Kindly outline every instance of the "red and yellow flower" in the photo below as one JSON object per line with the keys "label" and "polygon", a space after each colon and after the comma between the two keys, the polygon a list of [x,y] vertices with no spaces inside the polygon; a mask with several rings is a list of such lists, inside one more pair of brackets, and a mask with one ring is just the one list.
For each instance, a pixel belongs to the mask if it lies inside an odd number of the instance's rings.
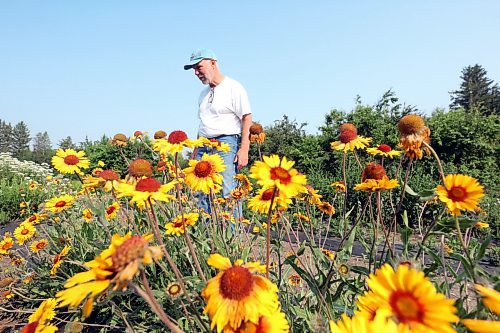
{"label": "red and yellow flower", "polygon": [[426,147],[422,148],[423,143],[429,144],[430,140],[430,130],[425,125],[424,119],[420,115],[411,114],[405,116],[400,119],[397,126],[400,134],[400,146],[405,149],[405,155],[411,159],[421,159],[423,156],[423,149],[428,154],[430,154],[430,150]]}
{"label": "red and yellow flower", "polygon": [[46,239],[40,239],[42,240],[35,241],[30,244],[30,250],[35,253],[42,251],[47,246],[48,242],[48,240]]}
{"label": "red and yellow flower", "polygon": [[397,179],[392,179],[392,180],[387,177],[385,169],[379,164],[375,163],[368,163],[365,168],[362,175],[362,183],[358,184],[354,187],[354,190],[358,190],[371,192],[381,190],[388,190],[399,186]]}
{"label": "red and yellow flower", "polygon": [[399,151],[393,150],[392,149],[389,145],[383,144],[378,145],[380,146],[368,148],[365,150],[370,154],[374,156],[380,156],[384,157],[393,158],[399,156],[403,152]]}
{"label": "red and yellow flower", "polygon": [[178,130],[170,133],[167,139],[163,138],[159,139],[155,139],[152,143],[152,146],[154,150],[159,152],[164,155],[169,154],[181,153],[186,147],[191,148],[195,147],[195,141],[189,140],[187,134],[183,131]]}
{"label": "red and yellow flower", "polygon": [[67,194],[61,196],[50,199],[45,203],[45,209],[50,211],[56,213],[60,212],[69,208],[74,204],[75,200],[76,199],[72,196]]}
{"label": "red and yellow flower", "polygon": [[198,213],[187,213],[185,214],[176,216],[173,221],[168,223],[165,226],[167,236],[168,235],[179,235],[184,233],[186,227],[194,225],[198,221],[199,215]]}
{"label": "red and yellow flower", "polygon": [[177,182],[173,181],[163,185],[157,180],[153,178],[143,178],[136,182],[137,183],[130,184],[122,182],[117,187],[117,198],[126,197],[133,197],[130,201],[131,204],[135,204],[141,209],[143,209],[147,203],[153,204],[157,201],[167,202],[176,198],[167,192],[173,189]]}
{"label": "red and yellow flower", "polygon": [[450,213],[456,216],[461,215],[461,211],[465,210],[472,211],[476,208],[480,200],[484,195],[484,187],[474,178],[466,175],[458,174],[450,174],[445,177],[444,181],[444,185],[438,185],[436,189],[437,194],[440,200],[446,204]]}
{"label": "red and yellow flower", "polygon": [[210,154],[204,154],[200,160],[189,160],[189,167],[184,169],[186,184],[195,191],[201,191],[207,194],[212,190],[215,192],[219,192],[222,188],[221,186],[223,178],[220,173],[226,169],[222,157],[216,154],[208,155]]}
{"label": "red and yellow flower", "polygon": [[78,152],[73,149],[58,149],[55,156],[52,157],[52,164],[56,170],[62,173],[67,174],[82,174],[81,169],[87,169],[90,165],[90,161],[85,156],[85,151],[78,151]]}

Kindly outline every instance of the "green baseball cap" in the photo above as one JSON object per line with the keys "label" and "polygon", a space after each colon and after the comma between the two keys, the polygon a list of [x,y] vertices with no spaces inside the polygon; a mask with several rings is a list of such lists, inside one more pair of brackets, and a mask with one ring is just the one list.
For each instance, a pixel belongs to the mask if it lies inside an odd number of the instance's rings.
{"label": "green baseball cap", "polygon": [[184,70],[188,70],[201,61],[205,59],[208,59],[217,60],[217,58],[215,54],[212,50],[204,48],[196,50],[192,53],[190,59],[189,64],[185,65],[184,66]]}

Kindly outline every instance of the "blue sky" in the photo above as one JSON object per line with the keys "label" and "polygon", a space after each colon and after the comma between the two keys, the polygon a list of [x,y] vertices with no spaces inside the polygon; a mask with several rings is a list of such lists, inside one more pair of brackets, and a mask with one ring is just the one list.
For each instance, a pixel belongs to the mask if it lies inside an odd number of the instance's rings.
{"label": "blue sky", "polygon": [[0,1],[0,119],[13,123],[25,121],[34,137],[37,132],[47,131],[54,146],[68,134],[78,143],[87,136],[92,140],[122,132],[130,136],[135,130],[154,132],[160,128],[168,132],[180,129],[195,137],[197,130],[197,99],[202,86],[193,73],[182,68],[193,50],[202,47],[212,48],[218,56],[220,68],[224,74],[240,81],[247,89],[256,121],[268,126],[285,115],[299,123],[308,122],[307,131],[315,134],[330,109],[352,110],[356,94],[367,104],[374,104],[385,91],[392,88],[403,103],[417,106],[422,112],[430,113],[435,107],[447,107],[450,101],[449,92],[459,87],[461,70],[468,65],[480,64],[487,70],[489,79],[500,82],[500,1],[247,1],[19,1]]}

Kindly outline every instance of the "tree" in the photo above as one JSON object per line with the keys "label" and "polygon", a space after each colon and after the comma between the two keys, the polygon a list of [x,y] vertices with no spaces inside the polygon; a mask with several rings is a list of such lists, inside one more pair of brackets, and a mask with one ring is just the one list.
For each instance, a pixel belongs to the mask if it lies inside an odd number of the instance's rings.
{"label": "tree", "polygon": [[498,85],[487,77],[487,71],[479,65],[477,64],[473,66],[468,66],[463,69],[461,77],[462,81],[459,89],[451,92],[450,91],[452,103],[450,105],[450,109],[463,108],[467,111],[469,111],[474,108],[478,110],[485,115],[498,114],[500,105],[500,98]]}
{"label": "tree", "polygon": [[76,149],[76,145],[73,142],[71,137],[69,136],[67,136],[67,137],[59,141],[59,148],[66,149]]}
{"label": "tree", "polygon": [[29,130],[26,124],[22,121],[15,125],[12,131],[12,152],[14,157],[21,159],[26,159],[30,153],[29,146],[31,139]]}
{"label": "tree", "polygon": [[33,144],[33,160],[38,163],[49,163],[51,159],[52,155],[52,145],[48,133],[45,131],[44,133],[38,132],[35,137]]}
{"label": "tree", "polygon": [[10,123],[6,123],[6,122],[0,119],[0,152],[11,152],[12,144],[12,127]]}

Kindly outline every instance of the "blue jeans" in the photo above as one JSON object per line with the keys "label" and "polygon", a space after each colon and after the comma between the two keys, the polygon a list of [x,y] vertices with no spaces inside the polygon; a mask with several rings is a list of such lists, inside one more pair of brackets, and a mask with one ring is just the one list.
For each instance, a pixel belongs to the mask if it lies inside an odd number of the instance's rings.
{"label": "blue jeans", "polygon": [[[236,154],[239,148],[241,139],[239,135],[225,135],[214,138],[218,141],[226,143],[230,146],[230,152],[224,152],[204,146],[199,148],[198,149],[195,159],[200,160],[205,153],[210,154],[218,154],[223,158],[226,169],[220,173],[223,177],[222,190],[222,196],[226,198],[230,197],[232,191],[237,185],[237,181],[234,177],[237,173],[237,163],[233,162],[235,161]],[[211,210],[209,196],[199,191],[195,196],[198,202],[198,206],[210,214]],[[237,213],[237,207],[235,213]]]}

